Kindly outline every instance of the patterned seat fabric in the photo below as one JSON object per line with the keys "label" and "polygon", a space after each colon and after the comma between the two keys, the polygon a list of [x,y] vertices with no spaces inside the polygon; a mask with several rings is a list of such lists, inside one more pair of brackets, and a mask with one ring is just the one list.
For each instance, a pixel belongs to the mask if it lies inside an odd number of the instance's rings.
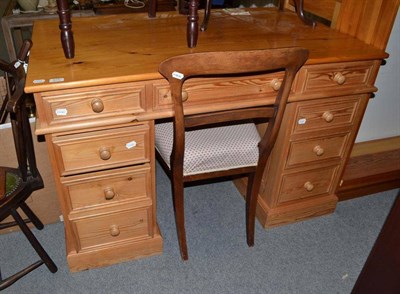
{"label": "patterned seat fabric", "polygon": [[[190,175],[248,166],[256,166],[258,159],[258,145],[260,137],[254,123],[246,123],[210,128],[208,128],[186,131],[186,135],[184,161],[184,175]],[[170,168],[170,156],[172,151],[173,141],[173,123],[161,123],[156,125],[155,130],[155,144],[158,151],[165,162]]]}

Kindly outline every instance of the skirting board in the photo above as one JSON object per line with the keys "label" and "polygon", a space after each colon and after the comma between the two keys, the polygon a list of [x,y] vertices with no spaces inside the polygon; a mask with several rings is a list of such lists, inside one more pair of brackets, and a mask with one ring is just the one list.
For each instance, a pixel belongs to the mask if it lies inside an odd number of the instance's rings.
{"label": "skirting board", "polygon": [[336,194],[341,201],[379,192],[400,187],[400,136],[358,143],[354,145],[350,158],[343,175],[343,181]]}

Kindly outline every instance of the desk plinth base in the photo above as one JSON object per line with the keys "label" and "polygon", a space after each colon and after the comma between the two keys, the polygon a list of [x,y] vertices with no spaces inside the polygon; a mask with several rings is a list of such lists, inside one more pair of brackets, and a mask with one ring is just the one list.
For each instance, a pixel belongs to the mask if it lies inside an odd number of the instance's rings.
{"label": "desk plinth base", "polygon": [[[259,195],[256,214],[257,218],[261,225],[265,228],[275,227],[289,224],[297,222],[327,214],[334,213],[338,199],[336,195],[325,195],[327,196],[315,197],[308,199],[300,199],[297,201],[293,201],[287,204],[276,206],[278,207],[269,207]],[[244,178],[233,181],[240,193],[244,196],[247,188],[247,182]]]}
{"label": "desk plinth base", "polygon": [[136,240],[113,246],[84,251],[78,253],[76,252],[67,252],[67,259],[69,266],[71,272],[76,272],[96,268],[102,267],[118,263],[162,254],[163,248],[163,241],[158,228],[153,237],[148,239]]}

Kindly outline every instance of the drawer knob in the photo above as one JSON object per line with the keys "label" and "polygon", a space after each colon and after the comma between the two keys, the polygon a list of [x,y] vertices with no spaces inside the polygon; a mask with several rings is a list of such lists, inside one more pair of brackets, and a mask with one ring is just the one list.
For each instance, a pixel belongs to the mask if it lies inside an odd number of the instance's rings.
{"label": "drawer knob", "polygon": [[102,100],[97,98],[95,99],[93,99],[91,103],[92,110],[97,113],[101,113],[104,109],[104,105]]}
{"label": "drawer knob", "polygon": [[274,91],[278,91],[280,89],[282,82],[278,79],[277,78],[273,79],[270,83],[271,88],[272,87]]}
{"label": "drawer knob", "polygon": [[111,158],[111,152],[109,148],[107,147],[101,147],[99,150],[99,154],[101,159],[103,160],[107,160]]}
{"label": "drawer knob", "polygon": [[346,79],[346,78],[343,74],[339,73],[336,73],[334,76],[333,80],[339,85],[341,85],[345,83]]}
{"label": "drawer knob", "polygon": [[111,187],[107,187],[109,188],[104,189],[104,193],[105,197],[106,200],[110,200],[114,198],[115,197],[115,193],[113,188]]}
{"label": "drawer knob", "polygon": [[324,150],[320,145],[316,145],[313,149],[313,152],[318,156],[322,156],[324,154]]}
{"label": "drawer knob", "polygon": [[120,234],[120,230],[118,226],[116,225],[112,225],[110,228],[110,235],[114,237],[118,236]]}
{"label": "drawer knob", "polygon": [[307,181],[304,185],[304,188],[309,192],[311,192],[314,188],[314,186],[311,182]]}
{"label": "drawer knob", "polygon": [[182,90],[182,102],[184,102],[188,100],[188,92],[186,90]]}
{"label": "drawer knob", "polygon": [[333,121],[334,117],[334,115],[329,111],[325,111],[327,112],[324,112],[322,116],[325,121],[329,123],[329,122]]}

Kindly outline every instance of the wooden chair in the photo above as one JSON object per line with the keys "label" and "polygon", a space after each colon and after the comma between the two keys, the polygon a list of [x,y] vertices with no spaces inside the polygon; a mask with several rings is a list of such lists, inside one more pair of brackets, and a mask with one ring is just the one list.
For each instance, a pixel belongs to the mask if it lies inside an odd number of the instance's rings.
{"label": "wooden chair", "polygon": [[[248,186],[246,200],[246,224],[247,242],[249,246],[254,246],[255,213],[258,194],[266,163],[276,140],[293,80],[297,72],[305,62],[308,56],[308,50],[300,48],[277,49],[245,51],[211,52],[187,54],[169,58],[160,64],[159,71],[169,82],[174,103],[175,114],[172,122],[158,123],[155,129],[155,141],[158,157],[170,176],[172,182],[173,200],[179,244],[182,258],[187,261],[188,257],[184,219],[184,184],[188,182],[235,175],[248,175]],[[186,114],[182,96],[183,83],[193,77],[200,77],[243,76],[257,73],[277,71],[280,70],[285,72],[283,81],[273,104],[257,107],[252,107],[237,109],[230,109],[200,114]],[[265,133],[260,137],[253,119],[268,119],[268,126]],[[266,99],[266,104],[272,100],[269,95]]]}
{"label": "wooden chair", "polygon": [[[305,17],[304,12],[304,0],[292,0],[292,1],[294,5],[294,9],[292,10],[295,10],[299,18],[306,24],[311,26],[315,26],[316,22],[309,19]],[[207,29],[211,11],[212,1],[213,0],[206,0],[205,11],[204,18],[200,28],[201,31],[205,31]],[[283,10],[288,4],[287,5],[288,0],[279,0],[278,2],[279,6],[279,10]]]}
{"label": "wooden chair", "polygon": [[[10,116],[15,148],[18,164],[18,168],[6,167],[0,167],[0,222],[3,222],[7,217],[11,216],[15,221],[4,223],[0,223],[0,229],[3,229],[18,225],[33,247],[40,257],[40,260],[34,263],[17,273],[5,279],[0,276],[0,291],[8,287],[24,276],[44,263],[53,274],[57,271],[57,267],[38,241],[29,228],[26,223],[31,221],[38,230],[43,229],[43,224],[28,206],[25,202],[30,195],[35,191],[43,188],[43,181],[37,168],[36,163],[30,125],[23,99],[24,95],[25,77],[24,62],[25,64],[27,54],[33,43],[29,40],[24,42],[23,47],[18,55],[18,60],[8,64],[0,60],[0,69],[7,73],[10,82],[8,87],[9,91],[8,99],[3,102],[5,106],[1,108],[1,112],[0,116],[5,117],[4,113],[8,112]],[[24,220],[17,210],[20,208],[28,218]],[[10,252],[9,254],[18,254],[18,252]]]}

